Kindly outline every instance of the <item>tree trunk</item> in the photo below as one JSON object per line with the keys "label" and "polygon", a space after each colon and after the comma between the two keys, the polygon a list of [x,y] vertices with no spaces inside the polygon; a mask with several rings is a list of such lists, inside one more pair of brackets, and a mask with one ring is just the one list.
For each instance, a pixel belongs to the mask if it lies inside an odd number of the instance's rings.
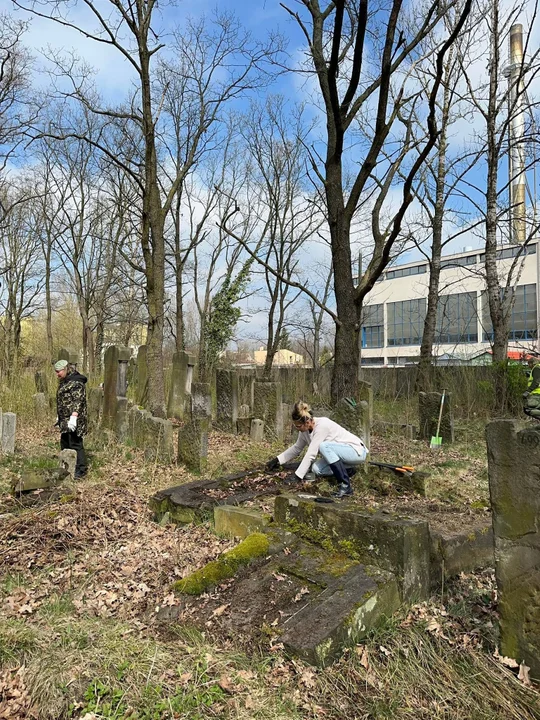
{"label": "tree trunk", "polygon": [[94,355],[94,364],[95,370],[100,374],[102,370],[102,358],[104,339],[104,322],[101,318],[96,324],[95,340]]}
{"label": "tree trunk", "polygon": [[46,313],[46,328],[48,361],[52,364],[54,350],[52,326],[51,285],[50,281],[51,273],[51,243],[47,238],[47,246],[45,256],[45,291]]}
{"label": "tree trunk", "polygon": [[163,358],[165,257],[164,238],[164,219],[157,174],[157,161],[155,141],[155,129],[152,106],[150,75],[150,53],[147,47],[146,38],[139,38],[139,52],[141,71],[141,87],[143,130],[145,149],[144,171],[145,175],[145,190],[143,196],[142,221],[142,236],[148,309],[147,356],[148,382],[148,407],[151,413],[158,417],[166,417]]}
{"label": "tree trunk", "polygon": [[177,353],[185,350],[184,331],[183,304],[183,266],[181,254],[181,239],[180,235],[181,225],[181,212],[180,212],[182,196],[180,190],[177,194],[174,215],[175,247],[175,270],[176,302],[175,345]]}
{"label": "tree trunk", "polygon": [[330,155],[327,165],[327,174],[326,195],[329,214],[329,223],[332,251],[336,308],[339,321],[336,325],[333,371],[331,385],[331,397],[334,404],[344,397],[356,397],[358,388],[359,366],[359,357],[360,317],[362,302],[356,300],[352,272],[352,262],[350,244],[350,219],[346,217],[343,202],[341,167],[335,156]]}
{"label": "tree trunk", "polygon": [[[443,100],[441,130],[438,143],[437,160],[437,172],[432,224],[432,250],[431,254],[429,283],[426,313],[421,344],[417,381],[417,389],[428,392],[431,388],[431,369],[433,362],[433,345],[435,340],[438,306],[439,302],[440,269],[443,240],[443,223],[445,207],[447,132],[450,110],[450,95],[449,84],[446,82]],[[451,62],[452,52],[449,59]]]}

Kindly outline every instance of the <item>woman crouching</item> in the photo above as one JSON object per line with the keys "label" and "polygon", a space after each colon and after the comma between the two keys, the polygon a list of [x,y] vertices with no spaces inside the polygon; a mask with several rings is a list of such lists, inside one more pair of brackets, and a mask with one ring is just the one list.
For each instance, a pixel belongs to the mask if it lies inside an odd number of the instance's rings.
{"label": "woman crouching", "polygon": [[[358,437],[327,417],[314,417],[310,408],[305,402],[298,402],[293,406],[292,421],[299,434],[295,444],[267,463],[267,470],[274,470],[285,463],[294,459],[307,447],[304,457],[292,478],[292,482],[302,482],[310,469],[317,476],[333,475],[338,483],[338,490],[334,495],[339,498],[353,494],[350,478],[355,474],[357,466],[365,462],[368,451],[362,440]],[[316,460],[318,453],[322,457]]]}

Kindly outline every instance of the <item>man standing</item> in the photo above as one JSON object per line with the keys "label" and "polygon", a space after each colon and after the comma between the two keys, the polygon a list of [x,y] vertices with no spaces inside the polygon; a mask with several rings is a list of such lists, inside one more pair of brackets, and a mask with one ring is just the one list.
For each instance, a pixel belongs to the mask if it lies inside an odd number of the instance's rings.
{"label": "man standing", "polygon": [[86,474],[87,470],[86,456],[83,444],[83,437],[87,431],[87,406],[85,385],[88,380],[65,360],[60,360],[53,365],[59,382],[56,396],[57,406],[57,424],[61,433],[60,445],[62,450],[71,449],[77,451],[77,459],[75,473],[75,478],[81,478]]}

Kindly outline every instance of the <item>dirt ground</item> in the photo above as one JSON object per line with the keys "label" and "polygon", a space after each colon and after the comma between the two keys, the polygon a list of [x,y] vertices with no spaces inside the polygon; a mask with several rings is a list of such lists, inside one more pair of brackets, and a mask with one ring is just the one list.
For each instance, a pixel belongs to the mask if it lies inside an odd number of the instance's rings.
{"label": "dirt ground", "polygon": [[[326,671],[316,670],[284,656],[273,625],[285,608],[298,605],[318,589],[268,567],[257,609],[257,633],[240,597],[251,595],[248,572],[195,600],[180,599],[170,588],[175,581],[216,558],[235,543],[216,536],[210,526],[160,526],[152,520],[147,499],[158,490],[196,479],[181,468],[145,463],[141,453],[131,448],[103,444],[101,437],[88,439],[92,472],[83,481],[48,498],[38,491],[30,508],[9,494],[9,481],[23,469],[53,462],[58,449],[55,432],[20,424],[16,457],[1,459],[0,474],[0,718],[52,720],[154,719],[179,717],[197,720],[215,717],[234,720],[289,720],[398,718],[420,720],[466,718],[469,706],[478,709],[474,718],[524,720],[540,718],[535,693],[516,680],[514,672],[492,657],[496,627],[496,598],[491,574],[467,575],[446,588],[444,597],[412,609]],[[469,518],[486,514],[487,477],[480,447],[472,445],[444,449],[435,457],[425,448],[395,440],[380,442],[374,437],[371,457],[384,461],[401,462],[432,470],[434,497],[427,500],[392,492],[362,494],[361,501],[443,516],[457,514]],[[280,450],[272,445],[249,446],[243,438],[211,434],[209,472],[212,477],[256,467]],[[263,498],[260,505],[271,507],[270,499]]]}

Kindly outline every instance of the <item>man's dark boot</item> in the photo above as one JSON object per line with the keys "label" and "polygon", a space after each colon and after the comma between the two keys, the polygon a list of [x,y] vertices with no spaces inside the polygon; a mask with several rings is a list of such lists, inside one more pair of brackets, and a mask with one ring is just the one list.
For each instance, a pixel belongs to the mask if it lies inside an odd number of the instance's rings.
{"label": "man's dark boot", "polygon": [[349,475],[343,462],[340,458],[337,462],[329,465],[332,470],[334,476],[339,483],[337,492],[332,494],[338,498],[342,498],[353,494],[353,490],[351,484]]}

